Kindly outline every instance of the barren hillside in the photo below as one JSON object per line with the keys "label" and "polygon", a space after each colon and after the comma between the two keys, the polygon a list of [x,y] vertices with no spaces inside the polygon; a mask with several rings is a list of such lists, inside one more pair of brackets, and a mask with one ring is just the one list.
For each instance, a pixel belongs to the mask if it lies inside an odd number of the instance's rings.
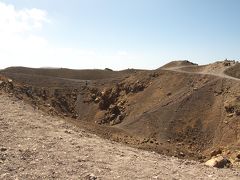
{"label": "barren hillside", "polygon": [[0,97],[0,130],[1,134],[0,139],[0,179],[6,180],[13,179],[86,179],[90,180],[95,179],[194,179],[239,179],[240,175],[236,170],[208,168],[203,165],[193,161],[182,160],[132,148],[110,141],[102,139],[95,135],[91,134],[67,121],[60,118],[50,116],[45,113],[35,109],[24,102],[14,97],[1,92]]}
{"label": "barren hillside", "polygon": [[217,151],[221,154],[229,159],[234,166],[239,166],[240,128],[240,82],[238,78],[230,73],[232,69],[236,68],[239,65],[233,61],[218,62],[203,66],[199,66],[193,63],[186,61],[175,61],[164,66],[156,70],[149,71],[143,70],[128,70],[116,72],[109,70],[64,70],[47,69],[9,68],[1,71],[2,77],[1,89],[30,104],[34,107],[54,116],[68,118],[76,124],[102,137],[116,141],[125,143],[131,146],[154,151],[164,154],[174,156],[181,158],[192,159],[202,162],[206,161],[211,158],[212,152]]}

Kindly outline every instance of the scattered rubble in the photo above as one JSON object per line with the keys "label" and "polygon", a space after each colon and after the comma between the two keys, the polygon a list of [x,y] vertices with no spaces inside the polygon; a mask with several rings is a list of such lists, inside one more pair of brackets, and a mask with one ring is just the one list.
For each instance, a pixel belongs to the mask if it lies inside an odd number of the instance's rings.
{"label": "scattered rubble", "polygon": [[225,109],[228,114],[228,117],[232,117],[233,114],[237,115],[235,116],[240,116],[240,97],[236,97],[238,98],[233,99],[230,101],[225,102],[224,105]]}
{"label": "scattered rubble", "polygon": [[93,102],[99,105],[99,109],[102,111],[106,111],[105,112],[104,118],[103,116],[100,121],[96,121],[98,122],[96,123],[103,124],[109,123],[110,125],[114,125],[118,124],[122,122],[126,115],[125,110],[126,112],[126,101],[127,103],[126,96],[130,93],[137,93],[144,90],[145,86],[144,84],[139,81],[134,82],[136,83],[125,84],[127,83],[121,83],[114,86],[115,87],[105,89],[101,91],[95,88],[94,89],[90,89],[90,100],[85,100],[85,103]]}

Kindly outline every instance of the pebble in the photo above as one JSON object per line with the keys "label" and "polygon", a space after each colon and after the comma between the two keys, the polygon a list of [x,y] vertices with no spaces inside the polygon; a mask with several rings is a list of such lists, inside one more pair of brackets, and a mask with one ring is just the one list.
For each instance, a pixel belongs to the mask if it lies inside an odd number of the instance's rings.
{"label": "pebble", "polygon": [[2,147],[1,146],[0,151],[5,152],[3,151],[7,151],[7,148],[6,147]]}
{"label": "pebble", "polygon": [[94,174],[90,174],[85,177],[89,180],[97,180],[97,178]]}

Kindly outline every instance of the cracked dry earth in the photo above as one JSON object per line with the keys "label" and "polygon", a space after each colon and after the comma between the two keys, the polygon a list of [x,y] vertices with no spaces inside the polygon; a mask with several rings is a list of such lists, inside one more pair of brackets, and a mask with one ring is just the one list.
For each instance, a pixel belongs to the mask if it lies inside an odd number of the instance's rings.
{"label": "cracked dry earth", "polygon": [[240,179],[240,175],[238,170],[209,168],[197,162],[178,159],[161,155],[154,153],[136,149],[117,143],[102,139],[95,135],[90,134],[59,118],[47,115],[18,100],[1,92],[0,100],[0,179],[90,179],[90,180],[99,179],[171,179]]}

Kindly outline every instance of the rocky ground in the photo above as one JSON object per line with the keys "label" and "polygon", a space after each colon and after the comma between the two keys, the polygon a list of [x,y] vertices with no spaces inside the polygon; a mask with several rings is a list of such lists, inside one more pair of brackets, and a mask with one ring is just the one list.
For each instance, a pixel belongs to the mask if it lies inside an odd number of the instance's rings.
{"label": "rocky ground", "polygon": [[1,92],[0,99],[0,179],[87,179],[91,180],[98,179],[190,179],[240,179],[240,175],[239,171],[232,169],[220,169],[207,167],[195,161],[181,160],[174,157],[169,157],[157,154],[152,152],[136,149],[107,140],[102,139],[83,130],[76,127],[62,118],[49,116],[41,111],[35,109],[31,106],[16,98]]}
{"label": "rocky ground", "polygon": [[155,70],[141,70],[129,69],[121,71],[103,70],[84,70],[31,68],[17,67],[8,68],[0,71],[0,89],[29,104],[33,107],[53,116],[71,119],[77,125],[103,138],[127,144],[131,146],[175,157],[205,162],[217,156],[221,156],[231,162],[231,166],[240,167],[240,87],[240,82],[238,78],[239,62],[226,60],[200,66],[188,61],[173,61]]}

